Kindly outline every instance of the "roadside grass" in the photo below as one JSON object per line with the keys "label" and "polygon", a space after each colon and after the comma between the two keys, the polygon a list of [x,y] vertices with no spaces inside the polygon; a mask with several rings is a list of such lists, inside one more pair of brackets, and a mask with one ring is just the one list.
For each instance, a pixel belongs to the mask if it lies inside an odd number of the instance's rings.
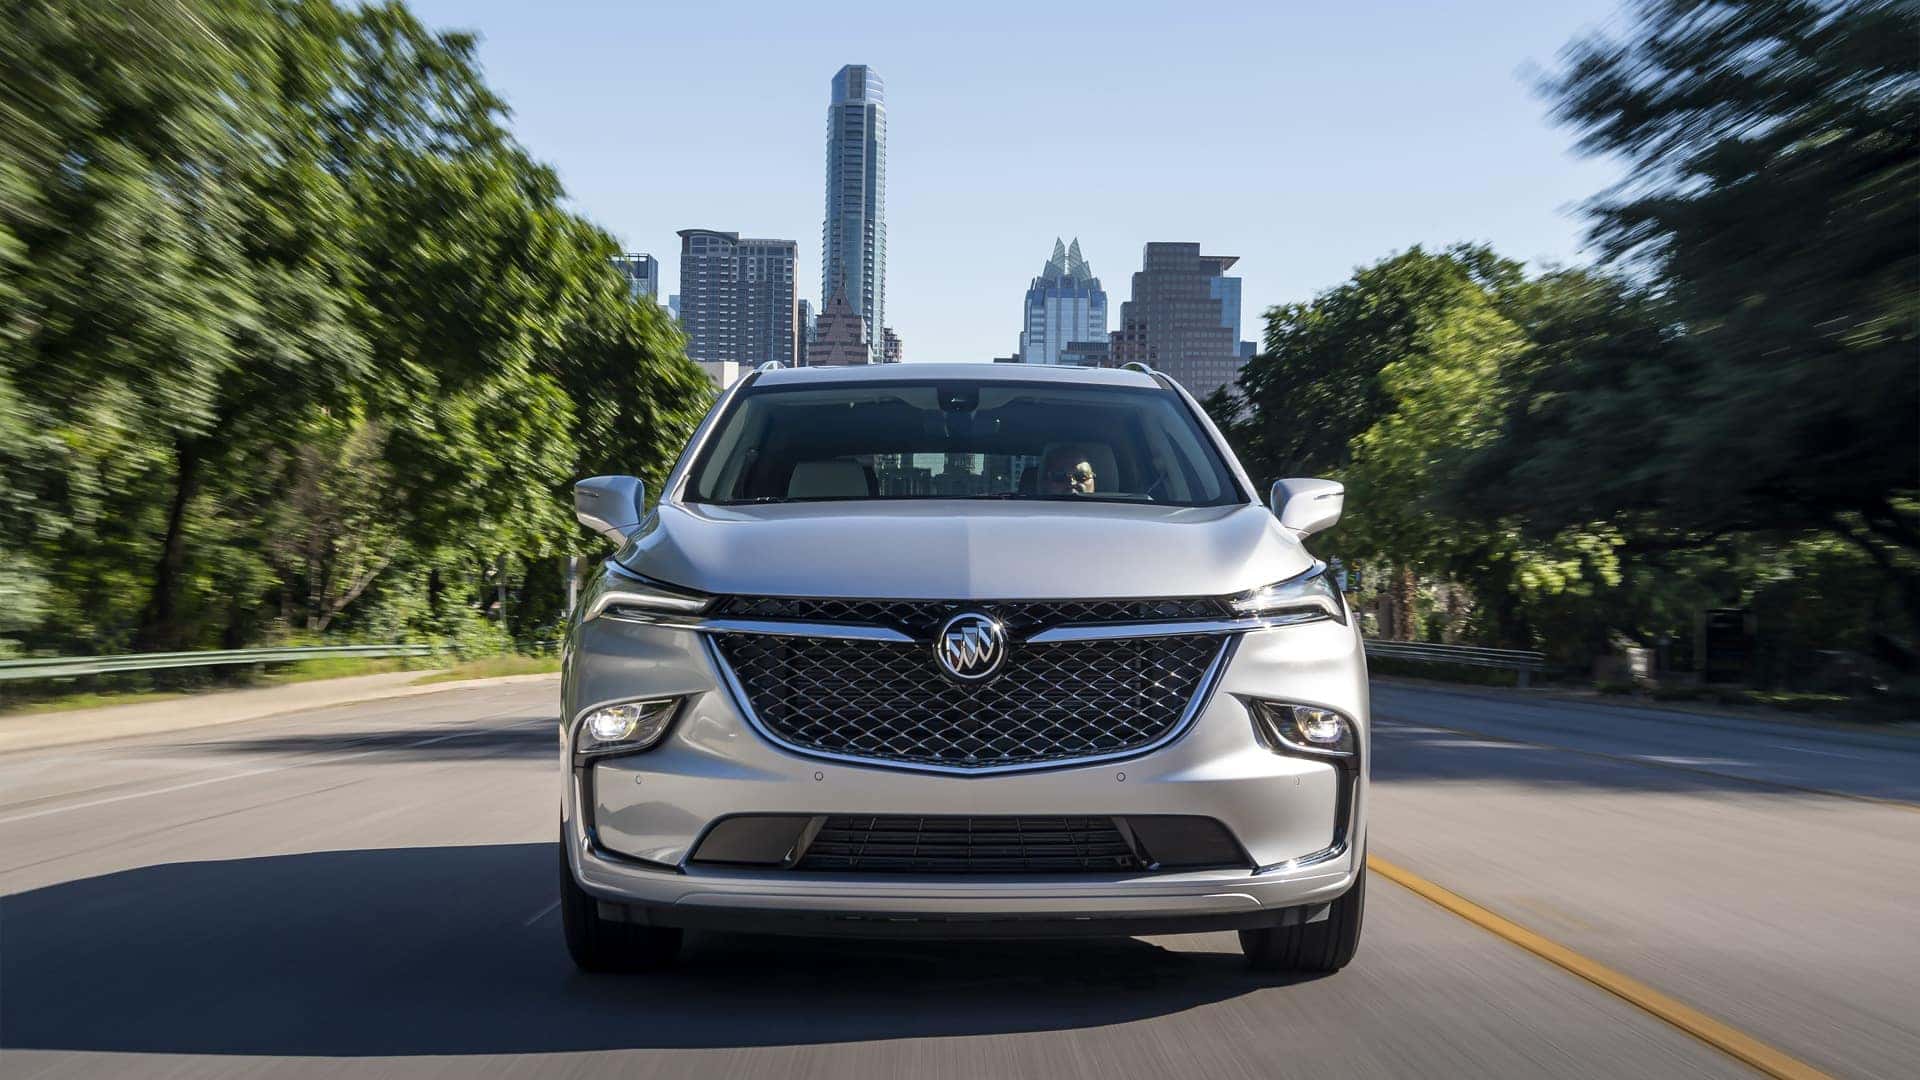
{"label": "roadside grass", "polygon": [[0,718],[60,712],[83,709],[152,702],[195,696],[190,691],[123,691],[119,692],[80,692],[42,699],[12,703],[0,703]]}
{"label": "roadside grass", "polygon": [[521,654],[502,654],[458,663],[447,669],[428,674],[412,681],[416,685],[465,680],[520,675],[554,673],[560,671],[560,658],[556,656],[532,656]]}

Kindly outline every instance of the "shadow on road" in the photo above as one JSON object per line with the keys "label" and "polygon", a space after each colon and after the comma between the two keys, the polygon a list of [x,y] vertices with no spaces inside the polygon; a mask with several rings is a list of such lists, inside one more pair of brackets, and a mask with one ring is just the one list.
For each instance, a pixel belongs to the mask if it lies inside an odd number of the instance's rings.
{"label": "shadow on road", "polygon": [[712,935],[694,937],[679,969],[656,976],[592,977],[576,973],[565,956],[555,913],[551,844],[346,851],[161,865],[43,888],[0,900],[0,1048],[342,1056],[551,1052],[608,1049],[762,1046],[1053,1030],[1117,1024],[1184,1010],[1276,984],[1246,972],[1224,934],[1216,952],[1175,952],[1138,940],[1035,942],[902,943]]}
{"label": "shadow on road", "polygon": [[180,743],[169,747],[147,749],[148,754],[167,753],[184,756],[221,755],[352,755],[358,760],[409,762],[440,760],[554,758],[556,753],[556,729],[551,718],[527,717],[496,722],[510,726],[488,725],[445,730],[400,727],[387,730],[270,734]]}

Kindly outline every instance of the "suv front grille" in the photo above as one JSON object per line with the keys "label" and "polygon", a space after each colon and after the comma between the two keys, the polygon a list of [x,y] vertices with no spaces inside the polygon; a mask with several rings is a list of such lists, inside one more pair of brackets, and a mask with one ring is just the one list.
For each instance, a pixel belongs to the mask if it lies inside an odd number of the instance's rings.
{"label": "suv front grille", "polygon": [[1026,766],[1123,753],[1151,746],[1175,733],[1227,642],[1219,636],[1193,635],[1013,645],[998,675],[986,683],[962,687],[938,674],[931,645],[792,635],[720,633],[713,637],[760,723],[778,741],[798,749],[904,764],[967,770]]}
{"label": "suv front grille", "polygon": [[723,599],[712,614],[725,617],[877,625],[895,628],[917,638],[930,639],[942,622],[963,611],[977,611],[1000,619],[1012,635],[1019,638],[1048,627],[1073,624],[1139,623],[1228,618],[1236,614],[1223,597],[1190,597],[1104,600],[1002,601],[952,601],[731,596]]}
{"label": "suv front grille", "polygon": [[1143,864],[1110,817],[1010,817],[829,816],[793,868],[802,871],[940,873],[1081,873],[1119,872],[1143,869]]}

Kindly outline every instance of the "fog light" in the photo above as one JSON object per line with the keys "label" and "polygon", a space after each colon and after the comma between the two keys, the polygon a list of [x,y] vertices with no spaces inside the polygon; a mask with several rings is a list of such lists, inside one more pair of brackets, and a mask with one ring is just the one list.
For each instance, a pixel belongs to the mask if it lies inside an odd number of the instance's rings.
{"label": "fog light", "polygon": [[582,718],[575,749],[577,753],[595,755],[630,752],[648,749],[660,740],[665,733],[676,711],[678,699],[662,699],[605,706],[591,711]]}
{"label": "fog light", "polygon": [[1351,756],[1357,750],[1357,737],[1352,722],[1342,714],[1332,710],[1309,706],[1260,701],[1251,703],[1257,728],[1266,738],[1271,748],[1283,752],[1302,752],[1318,756]]}
{"label": "fog light", "polygon": [[1337,747],[1345,734],[1344,719],[1331,711],[1295,705],[1292,709],[1295,727],[1307,741],[1317,746]]}

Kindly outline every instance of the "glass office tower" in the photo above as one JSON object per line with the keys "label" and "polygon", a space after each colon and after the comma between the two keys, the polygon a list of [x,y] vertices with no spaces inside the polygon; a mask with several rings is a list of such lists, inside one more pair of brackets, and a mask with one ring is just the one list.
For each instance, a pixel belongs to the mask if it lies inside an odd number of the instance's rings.
{"label": "glass office tower", "polygon": [[821,300],[823,309],[837,296],[844,296],[850,308],[863,319],[869,346],[880,343],[884,326],[886,225],[885,220],[885,151],[886,123],[882,79],[865,65],[846,65],[834,76],[828,119],[825,214],[822,241],[823,263]]}

